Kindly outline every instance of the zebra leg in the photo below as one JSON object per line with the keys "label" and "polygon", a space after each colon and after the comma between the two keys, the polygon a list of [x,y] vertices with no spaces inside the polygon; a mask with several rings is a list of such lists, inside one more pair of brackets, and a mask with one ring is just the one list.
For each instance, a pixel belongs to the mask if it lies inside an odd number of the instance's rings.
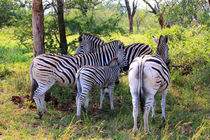
{"label": "zebra leg", "polygon": [[168,89],[165,89],[162,93],[161,107],[162,109],[162,122],[165,123],[166,122],[165,113],[166,97],[168,92]]}
{"label": "zebra leg", "polygon": [[41,97],[40,102],[41,100],[42,109],[43,107],[44,112],[49,114],[49,112],[47,110],[45,100],[45,95],[43,94],[39,97]]}
{"label": "zebra leg", "polygon": [[155,112],[156,102],[154,98],[154,102],[152,108],[152,121],[155,121]]}
{"label": "zebra leg", "polygon": [[77,98],[76,104],[77,102],[77,119],[80,120],[81,120],[80,115],[81,117],[81,108],[84,103],[84,98],[86,97],[86,93],[88,92],[82,92],[82,93],[77,95],[76,100]]}
{"label": "zebra leg", "polygon": [[138,113],[138,105],[139,99],[138,90],[139,84],[139,80],[136,76],[139,72],[138,67],[133,67],[129,72],[129,82],[130,92],[132,97],[133,113],[134,124],[132,132],[134,133],[138,133],[137,121]]}
{"label": "zebra leg", "polygon": [[76,103],[77,109],[77,119],[80,120],[82,119],[80,117],[81,113],[81,107],[82,103],[81,103],[83,99],[81,99],[81,95],[78,96],[77,94],[77,99]]}
{"label": "zebra leg", "polygon": [[109,92],[110,106],[111,110],[114,110],[113,97],[114,84],[112,85],[110,85],[109,88]]}
{"label": "zebra leg", "polygon": [[101,91],[100,101],[100,105],[99,109],[102,109],[104,97],[104,90],[106,90],[102,88]]}
{"label": "zebra leg", "polygon": [[84,105],[85,112],[88,108],[89,102],[90,99],[89,98],[89,92],[88,92],[85,98]]}
{"label": "zebra leg", "polygon": [[131,90],[132,99],[133,109],[134,126],[132,132],[134,133],[138,133],[137,121],[138,113],[138,104],[139,98],[136,91],[134,94]]}
{"label": "zebra leg", "polygon": [[44,106],[44,98],[42,98],[46,95],[44,95],[47,90],[56,82],[54,80],[51,84],[50,82],[50,85],[46,86],[47,85],[39,85],[39,87],[34,91],[34,95],[33,98],[35,101],[37,108],[39,116],[40,120],[41,119],[43,114],[45,104]]}
{"label": "zebra leg", "polygon": [[151,135],[151,131],[150,133],[148,119],[150,109],[154,103],[154,94],[146,94],[145,102],[144,117],[144,131],[147,131],[149,135]]}

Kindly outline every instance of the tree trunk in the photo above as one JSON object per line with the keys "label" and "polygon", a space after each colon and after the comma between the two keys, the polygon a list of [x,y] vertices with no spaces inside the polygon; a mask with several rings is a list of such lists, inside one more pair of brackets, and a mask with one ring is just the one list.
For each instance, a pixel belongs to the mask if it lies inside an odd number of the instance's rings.
{"label": "tree trunk", "polygon": [[132,33],[133,33],[133,17],[131,16],[129,16],[129,32]]}
{"label": "tree trunk", "polygon": [[197,15],[195,13],[194,15],[193,13],[192,18],[194,22],[197,27],[200,25],[197,19]]}
{"label": "tree trunk", "polygon": [[125,3],[127,10],[129,21],[129,32],[132,33],[133,33],[133,18],[135,14],[137,6],[137,3],[135,3],[135,0],[133,2],[132,13],[131,11],[130,4],[129,6],[129,1],[127,0],[125,0]]}
{"label": "tree trunk", "polygon": [[159,7],[158,5],[157,8],[153,7],[147,0],[143,0],[151,9],[152,11],[150,12],[158,16],[158,21],[161,27],[162,30],[165,26],[164,25],[164,20],[163,15],[165,11],[166,7],[163,7],[163,10],[160,14],[159,10],[160,12]]}
{"label": "tree trunk", "polygon": [[60,39],[60,44],[61,54],[67,54],[67,48],[68,48],[67,46],[66,33],[64,19],[64,1],[62,0],[57,0],[58,8],[58,14],[57,12],[58,18],[59,29]]}
{"label": "tree trunk", "polygon": [[35,57],[41,54],[45,53],[44,42],[44,13],[42,4],[42,0],[32,0],[32,19],[33,35],[33,56]]}
{"label": "tree trunk", "polygon": [[161,31],[164,27],[164,20],[162,15],[161,13],[158,19],[158,21],[161,27]]}

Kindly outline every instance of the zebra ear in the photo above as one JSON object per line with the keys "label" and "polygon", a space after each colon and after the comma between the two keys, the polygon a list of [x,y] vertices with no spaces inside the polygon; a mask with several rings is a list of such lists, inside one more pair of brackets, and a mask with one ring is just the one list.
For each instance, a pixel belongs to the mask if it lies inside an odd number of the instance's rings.
{"label": "zebra ear", "polygon": [[158,44],[158,39],[156,37],[152,36],[154,41]]}
{"label": "zebra ear", "polygon": [[121,43],[119,47],[120,49],[124,49],[125,47],[123,43],[121,41]]}
{"label": "zebra ear", "polygon": [[78,41],[81,42],[82,42],[82,38],[83,34],[82,34],[78,37]]}

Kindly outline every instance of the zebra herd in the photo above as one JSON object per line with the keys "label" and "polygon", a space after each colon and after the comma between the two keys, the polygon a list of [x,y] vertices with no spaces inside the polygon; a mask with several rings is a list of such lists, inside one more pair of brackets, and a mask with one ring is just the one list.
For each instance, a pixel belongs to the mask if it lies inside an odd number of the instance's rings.
{"label": "zebra herd", "polygon": [[[90,92],[93,87],[101,88],[100,109],[102,109],[103,100],[106,87],[109,90],[110,104],[111,109],[114,109],[112,92],[113,92],[115,82],[118,78],[121,70],[127,71],[129,68],[129,84],[132,97],[133,108],[134,126],[133,131],[134,133],[138,132],[137,124],[138,106],[138,100],[140,100],[142,110],[144,113],[144,129],[150,134],[148,123],[148,116],[151,105],[153,109],[152,117],[154,118],[155,114],[154,113],[155,102],[154,97],[157,92],[162,92],[162,100],[161,104],[162,110],[162,117],[165,121],[165,100],[168,89],[169,81],[169,72],[167,66],[169,64],[168,53],[168,48],[167,44],[168,40],[167,34],[165,37],[161,35],[158,41],[155,37],[154,39],[157,43],[156,55],[152,56],[153,53],[151,48],[143,43],[136,43],[126,46],[122,42],[117,40],[109,43],[106,43],[101,39],[90,34],[85,33],[79,36],[79,46],[74,56],[66,55],[44,54],[38,56],[33,59],[30,66],[31,92],[33,98],[36,104],[40,119],[47,110],[45,103],[45,92],[55,84],[65,87],[77,87],[78,94],[76,98],[77,114],[78,119],[80,119],[81,109],[82,105],[86,108],[88,107],[89,99],[88,93]],[[88,102],[84,103],[84,99]]]}

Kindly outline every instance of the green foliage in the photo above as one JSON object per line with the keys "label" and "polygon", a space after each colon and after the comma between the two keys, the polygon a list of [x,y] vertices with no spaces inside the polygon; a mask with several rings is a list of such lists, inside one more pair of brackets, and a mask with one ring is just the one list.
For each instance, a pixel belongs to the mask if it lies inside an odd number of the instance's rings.
{"label": "green foliage", "polygon": [[69,9],[79,9],[82,13],[85,17],[87,13],[90,9],[91,10],[94,9],[97,5],[101,3],[100,1],[96,0],[72,0],[67,2],[66,3],[66,8]]}
{"label": "green foliage", "polygon": [[55,53],[61,52],[59,50],[59,44],[57,38],[58,40],[58,26],[57,15],[55,13],[51,13],[46,16],[45,17],[44,23],[45,27],[44,31],[45,35],[45,42],[44,40],[46,52]]}
{"label": "green foliage", "polygon": [[202,24],[210,26],[209,25],[209,14],[208,14],[209,9],[208,2],[205,0],[200,0],[182,1],[172,0],[168,5],[168,7],[165,14],[164,15],[164,19],[165,19],[167,24],[174,25],[178,25],[186,27],[193,25],[195,24],[191,22],[194,20],[193,19],[192,16],[198,17],[198,22]]}
{"label": "green foliage", "polygon": [[70,31],[75,34],[75,33],[79,32],[80,34],[86,32],[90,32],[96,34],[101,34],[106,35],[112,32],[119,32],[124,33],[124,31],[120,26],[119,28],[118,24],[120,20],[120,19],[116,17],[112,17],[106,20],[101,22],[100,24],[96,24],[95,18],[94,16],[86,17],[80,16],[78,16],[73,19],[69,20],[68,23],[70,23],[70,26],[68,26]]}
{"label": "green foliage", "polygon": [[15,12],[17,13],[18,17],[17,16],[15,22],[13,22],[14,28],[15,26],[14,31],[14,36],[18,41],[19,39],[19,45],[22,45],[27,48],[28,51],[32,50],[33,46],[32,38],[33,40],[32,31],[32,18],[31,20],[32,15],[32,11],[26,11],[25,9],[21,8]]}
{"label": "green foliage", "polygon": [[1,12],[0,17],[0,28],[2,28],[2,26],[7,25],[11,25],[14,13],[14,5],[12,0],[0,0],[0,14]]}

